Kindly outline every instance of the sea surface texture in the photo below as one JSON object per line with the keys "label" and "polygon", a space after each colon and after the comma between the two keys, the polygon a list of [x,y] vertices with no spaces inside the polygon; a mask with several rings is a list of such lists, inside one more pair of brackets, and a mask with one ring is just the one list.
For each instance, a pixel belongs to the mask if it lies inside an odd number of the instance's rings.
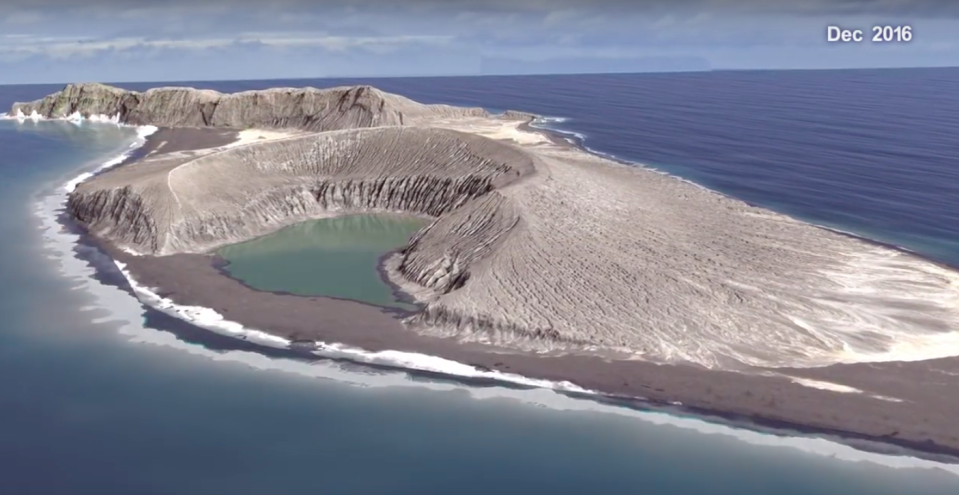
{"label": "sea surface texture", "polygon": [[[329,360],[305,362],[284,351],[270,350],[206,332],[140,305],[126,290],[112,263],[55,222],[67,181],[131,150],[138,130],[104,124],[55,122],[19,123],[0,120],[0,315],[0,493],[21,495],[202,494],[478,494],[501,493],[700,495],[954,495],[959,492],[959,469],[945,470],[907,459],[861,454],[823,440],[782,438],[707,424],[698,420],[603,405],[550,392]],[[355,80],[215,82],[184,83],[228,92],[269,87],[366,83],[422,101],[522,110],[557,117],[547,123],[596,151],[650,165],[739,198],[811,221],[908,249],[944,264],[959,266],[959,70],[772,72]],[[56,91],[59,86],[0,86],[0,109]],[[124,84],[133,90],[160,84]]]}

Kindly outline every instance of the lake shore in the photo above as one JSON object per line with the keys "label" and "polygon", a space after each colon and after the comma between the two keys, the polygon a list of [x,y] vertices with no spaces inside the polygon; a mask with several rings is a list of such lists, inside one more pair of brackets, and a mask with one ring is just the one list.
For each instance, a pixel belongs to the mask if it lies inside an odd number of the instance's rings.
{"label": "lake shore", "polygon": [[[393,314],[376,307],[351,301],[258,292],[221,273],[215,257],[198,254],[178,254],[159,257],[131,255],[98,238],[95,242],[113,258],[125,264],[133,279],[177,304],[209,307],[228,320],[292,340],[338,343],[373,351],[393,350],[433,355],[487,369],[554,381],[568,381],[583,388],[607,394],[608,398],[643,408],[662,409],[681,414],[692,414],[721,421],[788,432],[836,437],[865,450],[895,451],[898,446],[934,459],[959,458],[959,439],[949,412],[959,410],[959,386],[941,378],[959,372],[959,358],[917,362],[840,365],[806,369],[754,369],[747,372],[716,371],[689,365],[664,365],[640,361],[610,361],[590,356],[552,356],[536,355],[420,335],[407,329]],[[187,129],[162,130],[151,137],[142,152],[156,153],[222,146],[230,135]],[[548,136],[555,144],[573,147],[563,136],[525,125],[520,129]],[[824,383],[847,387],[844,392],[816,388],[810,384]],[[794,379],[808,380],[804,386]]]}

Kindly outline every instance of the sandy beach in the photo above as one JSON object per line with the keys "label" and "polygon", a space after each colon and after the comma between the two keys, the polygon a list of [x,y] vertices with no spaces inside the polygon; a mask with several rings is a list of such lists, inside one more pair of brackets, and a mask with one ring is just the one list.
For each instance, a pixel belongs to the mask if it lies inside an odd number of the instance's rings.
{"label": "sandy beach", "polygon": [[[351,301],[258,292],[223,274],[214,256],[202,254],[176,254],[165,256],[134,256],[117,248],[104,239],[94,239],[103,250],[122,263],[137,282],[178,304],[208,307],[228,320],[293,340],[339,343],[372,351],[390,350],[414,352],[437,356],[483,368],[555,381],[568,381],[586,389],[597,391],[635,407],[661,409],[785,432],[827,435],[864,449],[895,451],[898,446],[931,458],[959,463],[959,436],[953,414],[959,407],[959,358],[950,358],[925,361],[835,365],[815,368],[777,369],[753,368],[736,372],[711,370],[693,365],[658,364],[636,360],[607,360],[593,356],[545,356],[420,334],[405,328],[396,315],[380,308]],[[202,129],[160,129],[143,149],[143,153],[168,153],[222,147],[238,141],[238,131]],[[522,125],[520,138],[535,146],[538,141],[573,149],[572,145],[560,136]]]}

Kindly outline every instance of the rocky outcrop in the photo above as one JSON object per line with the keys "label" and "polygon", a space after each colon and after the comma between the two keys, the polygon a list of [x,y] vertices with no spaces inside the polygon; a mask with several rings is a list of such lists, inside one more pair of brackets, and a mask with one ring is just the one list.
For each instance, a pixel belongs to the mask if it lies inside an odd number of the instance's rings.
{"label": "rocky outcrop", "polygon": [[503,118],[510,119],[514,120],[527,121],[535,119],[537,115],[531,113],[512,110],[507,110],[501,115]]}
{"label": "rocky outcrop", "polygon": [[153,125],[163,127],[290,128],[318,131],[367,127],[418,124],[437,119],[489,115],[484,109],[421,104],[401,96],[384,92],[369,86],[340,87],[324,89],[308,88],[280,88],[225,94],[215,91],[181,87],[166,87],[137,92],[96,83],[68,85],[58,92],[37,101],[13,104],[9,114],[38,115],[45,118],[61,118],[76,114],[86,117],[102,115],[118,118],[120,122],[135,125]]}
{"label": "rocky outcrop", "polygon": [[520,222],[520,214],[513,203],[499,193],[492,193],[470,200],[464,205],[443,216],[415,235],[403,251],[398,270],[407,280],[441,293],[446,293],[462,286],[469,279],[469,269],[488,256]]}
{"label": "rocky outcrop", "polygon": [[322,181],[310,190],[320,208],[331,211],[340,210],[371,210],[408,212],[436,217],[460,206],[469,200],[483,195],[492,190],[492,180],[497,175],[495,171],[489,174],[477,175],[471,174],[455,178],[432,175],[424,175],[393,177],[382,177],[371,179],[350,179],[343,181]]}
{"label": "rocky outcrop", "polygon": [[157,219],[149,215],[142,195],[135,192],[132,186],[97,190],[81,197],[71,196],[68,206],[71,216],[82,224],[89,226],[95,225],[99,227],[98,234],[108,239],[119,238],[128,239],[131,244],[148,246],[152,249],[157,249]]}

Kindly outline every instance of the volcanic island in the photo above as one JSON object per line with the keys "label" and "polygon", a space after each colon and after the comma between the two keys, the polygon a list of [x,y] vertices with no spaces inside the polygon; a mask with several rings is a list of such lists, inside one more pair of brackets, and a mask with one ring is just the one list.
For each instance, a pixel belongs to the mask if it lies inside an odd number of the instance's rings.
{"label": "volcanic island", "polygon": [[[959,278],[953,270],[892,247],[821,228],[646,168],[592,154],[557,134],[534,126],[537,115],[421,103],[368,86],[325,88],[278,88],[229,94],[183,87],[167,87],[138,92],[93,83],[73,84],[38,101],[14,104],[9,115],[47,118],[113,116],[122,124],[158,126],[136,159],[81,182],[67,199],[68,217],[140,283],[178,304],[211,308],[228,320],[294,341],[337,343],[371,351],[395,350],[443,357],[482,369],[569,383],[636,407],[672,411],[782,432],[825,435],[864,449],[901,452],[954,462],[958,460],[959,360],[946,349],[959,330]],[[411,215],[427,221],[404,247],[383,257],[379,269],[384,279],[419,309],[400,313],[357,301],[256,290],[224,273],[215,251],[304,221],[372,212]]]}

